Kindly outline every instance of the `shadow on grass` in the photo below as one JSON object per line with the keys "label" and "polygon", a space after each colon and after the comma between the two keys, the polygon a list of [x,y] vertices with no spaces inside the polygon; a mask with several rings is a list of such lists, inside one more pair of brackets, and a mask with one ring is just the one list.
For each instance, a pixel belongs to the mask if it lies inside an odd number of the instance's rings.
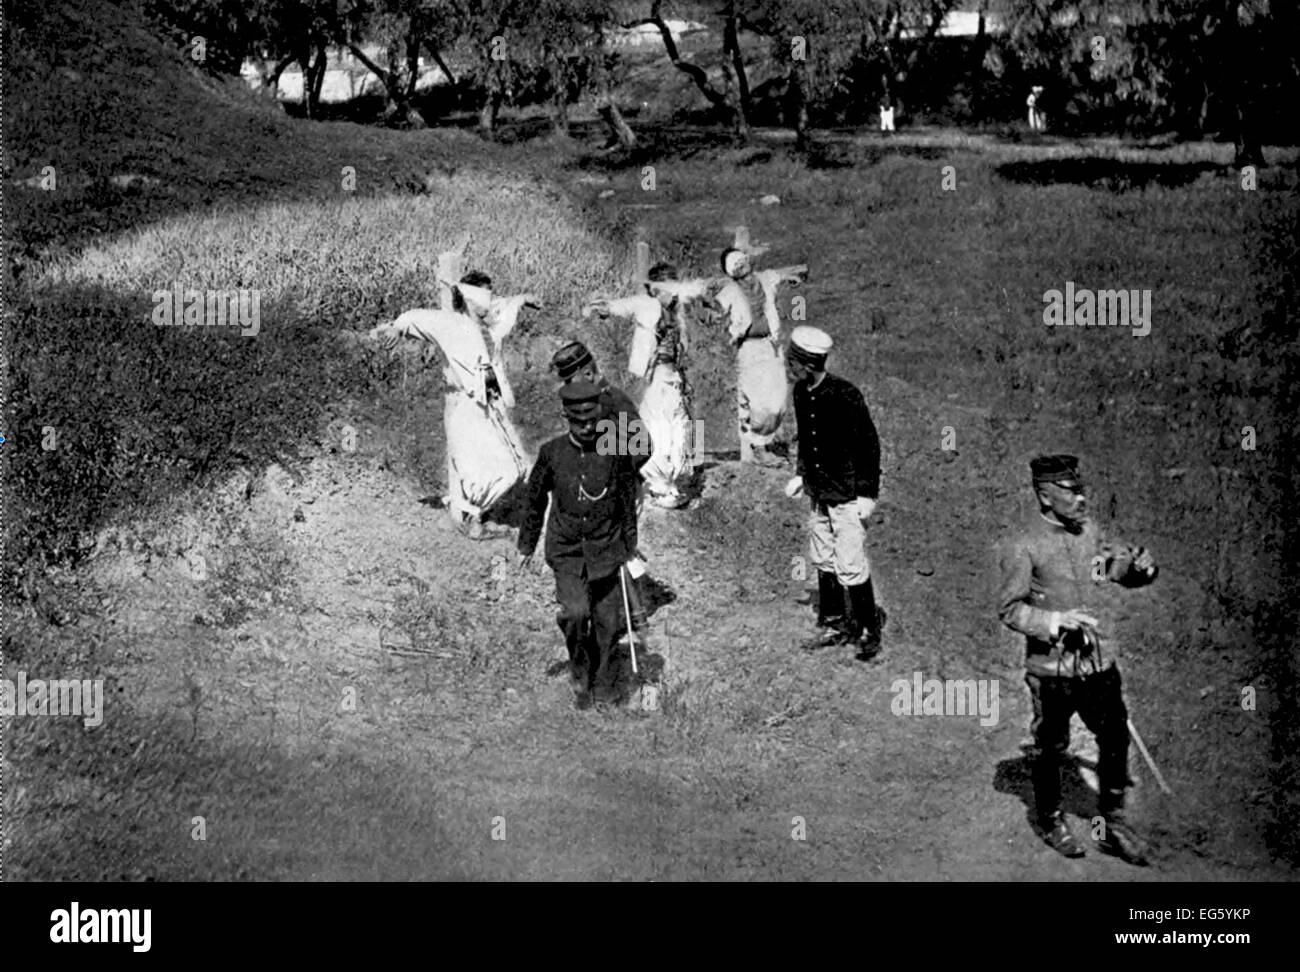
{"label": "shadow on grass", "polygon": [[[1062,761],[1061,784],[1061,808],[1065,813],[1089,820],[1097,814],[1097,795],[1085,782],[1080,773],[1083,768],[1096,769],[1094,764],[1075,755],[1069,755]],[[997,764],[994,777],[994,787],[998,792],[1014,796],[1024,804],[1027,818],[1032,824],[1037,816],[1031,777],[1032,757],[1028,750],[1024,750],[1020,756],[1003,760]]]}
{"label": "shadow on grass", "polygon": [[59,560],[77,561],[95,532],[112,513],[142,509],[186,485],[209,482],[240,465],[255,471],[294,451],[302,437],[314,431],[324,406],[341,395],[360,392],[369,378],[327,330],[293,318],[274,302],[261,305],[259,333],[242,336],[239,327],[159,326],[152,322],[153,303],[149,292],[122,293],[100,286],[49,286],[20,293],[14,310],[20,324],[12,330],[12,412],[8,429],[10,474],[16,501],[6,526],[10,544],[4,577],[9,593],[20,579],[28,597],[44,566]]}
{"label": "shadow on grass", "polygon": [[1166,187],[1188,186],[1203,174],[1221,171],[1221,167],[1213,163],[1177,163],[1129,162],[1117,159],[1094,157],[1071,158],[1008,162],[997,167],[996,172],[1002,178],[1012,182],[1041,186],[1067,183],[1119,192],[1146,188],[1154,184]]}
{"label": "shadow on grass", "polygon": [[274,743],[216,744],[194,734],[189,720],[117,712],[116,699],[107,699],[103,726],[86,731],[77,719],[23,719],[10,745],[22,755],[17,784],[21,793],[7,821],[15,849],[6,862],[10,879],[51,881],[189,881],[465,879],[448,838],[435,820],[436,794],[414,790],[400,768],[328,746],[291,756]]}

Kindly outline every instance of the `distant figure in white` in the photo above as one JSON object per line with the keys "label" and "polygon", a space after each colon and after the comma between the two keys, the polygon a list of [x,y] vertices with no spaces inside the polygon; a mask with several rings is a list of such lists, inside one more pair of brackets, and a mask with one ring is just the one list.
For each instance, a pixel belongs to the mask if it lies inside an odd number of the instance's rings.
{"label": "distant figure in white", "polygon": [[781,346],[781,321],[776,302],[777,289],[782,284],[806,280],[807,266],[801,265],[754,272],[748,253],[731,246],[721,256],[722,269],[727,276],[714,298],[726,322],[730,339],[737,352],[737,404],[741,462],[769,466],[783,466],[783,460],[770,451],[789,406],[789,389]]}
{"label": "distant figure in white", "polygon": [[1040,106],[1041,97],[1044,89],[1041,85],[1033,86],[1027,100],[1029,126],[1031,131],[1040,132],[1046,131],[1046,115]]}
{"label": "distant figure in white", "polygon": [[540,300],[530,293],[502,299],[492,296],[490,277],[478,271],[470,271],[452,289],[452,310],[416,309],[405,312],[390,324],[374,328],[369,334],[391,348],[400,337],[416,337],[435,343],[448,361],[443,373],[447,383],[444,414],[448,487],[443,501],[457,526],[472,539],[482,539],[493,534],[482,522],[496,504],[526,476],[531,464],[508,412],[516,403],[501,353],[502,342],[514,328],[523,306],[540,307]]}
{"label": "distant figure in white", "polygon": [[630,318],[635,325],[627,367],[629,374],[647,383],[637,408],[653,443],[652,455],[641,471],[652,503],[665,508],[682,508],[689,500],[680,488],[693,472],[694,433],[685,368],[689,345],[686,306],[692,299],[704,299],[712,281],[705,279],[679,281],[676,266],[661,262],[650,269],[645,293],[617,299],[596,298],[583,309],[584,318],[592,313]]}
{"label": "distant figure in white", "polygon": [[887,95],[882,95],[879,103],[880,121],[880,129],[882,133],[891,133],[895,131],[895,109]]}

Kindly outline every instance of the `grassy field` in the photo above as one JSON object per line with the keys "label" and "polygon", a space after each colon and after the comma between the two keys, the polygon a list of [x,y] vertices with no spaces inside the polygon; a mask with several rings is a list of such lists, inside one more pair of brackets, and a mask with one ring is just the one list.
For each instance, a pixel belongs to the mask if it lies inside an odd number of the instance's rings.
{"label": "grassy field", "polygon": [[[777,132],[739,153],[704,131],[663,126],[633,159],[593,152],[594,132],[492,147],[452,132],[399,133],[286,120],[174,62],[166,99],[126,83],[159,46],[128,19],[70,17],[59,7],[17,18],[26,54],[5,59],[42,99],[14,109],[7,203],[13,266],[6,573],[12,614],[5,667],[109,679],[105,725],[92,731],[62,720],[10,720],[4,742],[10,876],[36,878],[187,879],[484,877],[1194,879],[1293,875],[1298,779],[1291,571],[1297,214],[1295,151],[1271,148],[1256,191],[1243,191],[1228,145],[1145,146],[913,130],[893,140],[825,132],[810,157],[794,156]],[[878,588],[890,615],[885,659],[870,668],[792,650],[811,619],[790,563],[805,551],[799,508],[780,497],[781,476],[735,465],[733,363],[719,335],[701,335],[691,377],[711,459],[690,510],[646,516],[645,543],[660,590],[654,667],[664,691],[658,711],[580,715],[567,708],[547,578],[500,572],[509,542],[467,543],[418,500],[442,487],[440,362],[386,355],[344,339],[434,297],[434,255],[468,234],[468,255],[507,291],[536,290],[546,301],[509,345],[519,422],[531,447],[557,430],[545,360],[567,336],[588,338],[610,374],[622,370],[624,330],[579,319],[584,296],[625,286],[633,237],[689,272],[710,273],[737,223],[772,248],[761,263],[808,262],[807,319],[836,336],[835,370],[862,384],[885,443],[884,494],[871,542]],[[1161,797],[1134,756],[1136,818],[1160,845],[1159,868],[1138,873],[1109,861],[1063,862],[1034,841],[1025,823],[1027,782],[1017,749],[1028,719],[1015,639],[995,622],[991,545],[1029,500],[1024,464],[1035,451],[1081,453],[1100,514],[1157,553],[1161,582],[1128,599],[1125,674],[1133,714],[1177,794]],[[263,328],[256,338],[151,327],[149,293],[179,280],[192,287],[262,289]],[[891,716],[888,685],[913,673],[1000,679],[1004,710],[997,726]],[[1152,333],[1042,326],[1043,293],[1071,281],[1086,287],[1151,289]],[[62,190],[14,185],[55,164]],[[53,55],[57,42],[83,53],[74,79]],[[813,839],[790,841],[791,816],[807,818]],[[1072,814],[1091,816],[1086,788],[1067,797]],[[110,178],[127,172],[161,180],[121,189]],[[355,453],[338,445],[343,424],[359,430]],[[496,815],[512,829],[503,843],[487,837]],[[357,191],[340,188],[344,165],[357,168]],[[210,568],[202,580],[185,566],[199,553]],[[93,111],[96,139],[73,137]],[[190,839],[196,814],[213,836]]]}

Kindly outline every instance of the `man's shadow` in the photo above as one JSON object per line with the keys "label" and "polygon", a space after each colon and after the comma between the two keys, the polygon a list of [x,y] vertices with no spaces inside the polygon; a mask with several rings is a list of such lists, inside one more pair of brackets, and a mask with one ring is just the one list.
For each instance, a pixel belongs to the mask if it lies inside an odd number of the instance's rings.
{"label": "man's shadow", "polygon": [[[651,650],[647,651],[638,644],[637,653],[637,671],[633,673],[631,655],[625,635],[612,648],[608,664],[610,668],[609,678],[612,683],[630,692],[638,684],[652,683],[660,680],[664,671],[665,661],[663,655]],[[545,675],[552,678],[567,674],[569,669],[568,658],[553,661],[546,669]]]}
{"label": "man's shadow", "polygon": [[[993,784],[996,791],[1017,797],[1025,805],[1026,819],[1036,834],[1043,835],[1037,824],[1037,812],[1032,783],[1033,746],[1022,742],[1020,756],[1002,760],[996,766]],[[1066,813],[1088,820],[1097,815],[1097,795],[1088,785],[1080,771],[1085,768],[1095,771],[1095,763],[1067,753],[1061,760],[1061,809]]]}
{"label": "man's shadow", "polygon": [[[653,682],[660,679],[664,666],[664,657],[656,651],[652,640],[649,651],[644,650],[638,639],[637,658],[638,673],[631,674],[631,656],[628,645],[627,633],[623,632],[612,650],[609,663],[613,668],[616,681],[622,684],[634,684],[638,679],[642,682]],[[677,595],[670,585],[647,574],[640,581],[642,600],[647,619],[652,618],[659,609],[677,600]],[[568,659],[555,660],[546,668],[546,677],[556,677],[568,672]],[[654,639],[654,632],[649,635]]]}

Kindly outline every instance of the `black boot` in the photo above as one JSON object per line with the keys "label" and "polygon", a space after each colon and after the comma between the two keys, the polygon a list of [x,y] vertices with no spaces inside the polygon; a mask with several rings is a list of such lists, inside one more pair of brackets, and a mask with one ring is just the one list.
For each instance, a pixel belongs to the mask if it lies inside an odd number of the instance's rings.
{"label": "black boot", "polygon": [[857,660],[868,661],[877,656],[882,649],[881,632],[885,622],[885,612],[876,607],[872,582],[870,577],[865,583],[848,588],[852,612],[854,616],[855,639],[858,643],[859,649],[856,656]]}
{"label": "black boot", "polygon": [[1085,849],[1072,832],[1063,814],[1059,810],[1045,817],[1040,818],[1038,822],[1044,841],[1054,850],[1068,858],[1079,858],[1085,856]]}
{"label": "black boot", "polygon": [[843,589],[834,573],[819,571],[818,579],[819,585],[817,626],[820,630],[811,638],[802,644],[803,649],[811,651],[847,643],[855,637],[847,630],[848,619],[846,617],[848,607]]}
{"label": "black boot", "polygon": [[1121,789],[1103,789],[1098,799],[1098,808],[1103,818],[1102,835],[1096,840],[1102,851],[1136,866],[1148,866],[1150,847],[1131,827],[1126,821],[1123,810],[1125,791]]}
{"label": "black boot", "polygon": [[818,610],[817,627],[822,628],[838,627],[843,623],[845,610],[845,601],[842,588],[833,572],[818,571]]}

